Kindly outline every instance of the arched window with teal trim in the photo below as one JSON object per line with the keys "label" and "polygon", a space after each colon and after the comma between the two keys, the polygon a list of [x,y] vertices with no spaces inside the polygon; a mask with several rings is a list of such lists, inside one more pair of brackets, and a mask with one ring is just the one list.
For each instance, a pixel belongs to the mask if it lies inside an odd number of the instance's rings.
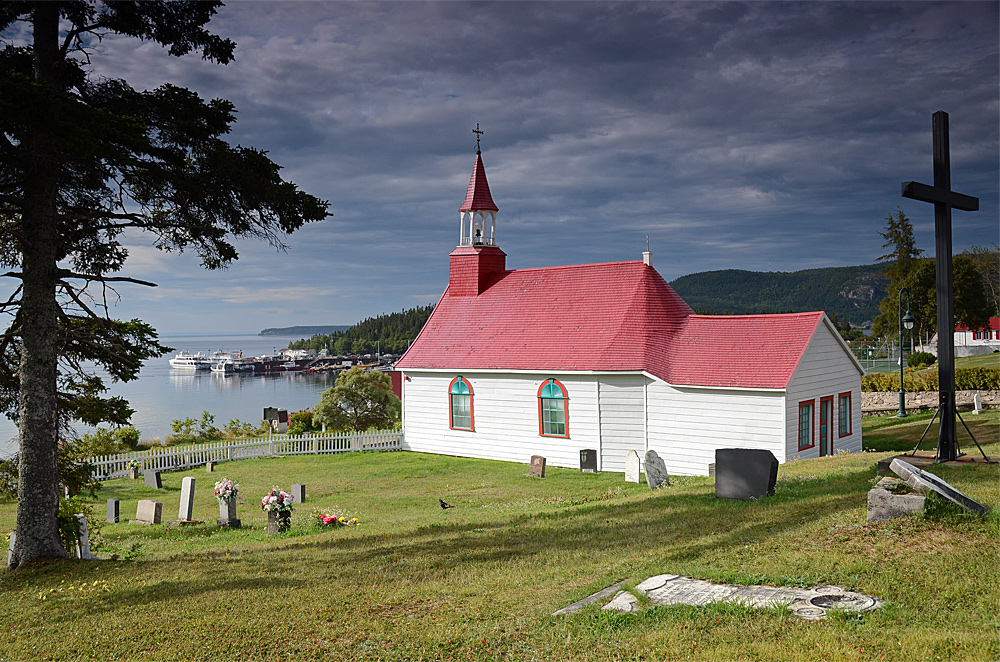
{"label": "arched window with teal trim", "polygon": [[549,436],[568,437],[568,394],[562,383],[555,379],[550,378],[543,382],[538,391],[539,413],[539,433],[543,436]]}
{"label": "arched window with teal trim", "polygon": [[469,382],[460,375],[452,380],[449,388],[450,408],[450,426],[453,429],[474,431],[473,391]]}

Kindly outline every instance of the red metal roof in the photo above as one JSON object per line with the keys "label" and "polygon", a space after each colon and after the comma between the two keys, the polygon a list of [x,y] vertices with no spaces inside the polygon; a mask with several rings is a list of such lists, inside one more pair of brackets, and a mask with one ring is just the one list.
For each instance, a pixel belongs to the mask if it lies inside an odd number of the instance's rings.
{"label": "red metal roof", "polygon": [[824,313],[820,312],[779,315],[718,316],[696,315],[652,267],[637,261],[500,271],[478,296],[450,296],[447,289],[417,339],[397,365],[398,369],[614,371],[645,371],[671,384],[686,385],[762,388],[785,388]]}
{"label": "red metal roof", "polygon": [[481,155],[477,154],[475,165],[469,183],[465,200],[460,208],[460,211],[476,211],[485,210],[497,212],[498,208],[492,199]]}
{"label": "red metal roof", "polygon": [[[979,331],[988,329],[993,330],[1000,330],[1000,318],[996,317],[989,318],[987,326],[975,330]],[[971,330],[963,323],[960,322],[956,324],[955,331],[964,331]]]}

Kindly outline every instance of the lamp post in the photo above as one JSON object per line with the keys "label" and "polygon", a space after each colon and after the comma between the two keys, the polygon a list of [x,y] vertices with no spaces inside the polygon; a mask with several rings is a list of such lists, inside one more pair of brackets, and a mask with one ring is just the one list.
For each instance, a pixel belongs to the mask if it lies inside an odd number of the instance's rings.
{"label": "lamp post", "polygon": [[[903,348],[904,330],[909,331],[914,327],[915,319],[912,315],[909,309],[910,303],[910,294],[908,288],[905,287],[900,289],[899,294],[898,309],[899,331],[899,359],[900,373],[899,396],[899,411],[896,417],[901,418],[908,416],[905,410],[905,395],[903,379],[904,373]],[[907,302],[907,309],[905,315],[902,312],[902,296],[905,291]]]}

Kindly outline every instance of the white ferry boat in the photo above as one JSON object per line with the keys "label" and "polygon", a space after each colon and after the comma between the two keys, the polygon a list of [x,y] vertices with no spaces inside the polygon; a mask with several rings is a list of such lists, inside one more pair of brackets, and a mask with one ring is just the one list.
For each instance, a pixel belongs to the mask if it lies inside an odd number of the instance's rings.
{"label": "white ferry boat", "polygon": [[212,360],[201,353],[191,353],[182,351],[169,360],[171,367],[175,369],[192,370],[206,370],[212,368]]}

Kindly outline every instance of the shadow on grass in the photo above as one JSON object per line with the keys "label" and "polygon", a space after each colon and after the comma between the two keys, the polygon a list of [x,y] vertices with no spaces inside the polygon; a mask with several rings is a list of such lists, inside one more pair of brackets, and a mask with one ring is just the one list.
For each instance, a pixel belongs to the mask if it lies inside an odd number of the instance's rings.
{"label": "shadow on grass", "polygon": [[634,555],[639,566],[650,564],[650,553],[659,554],[659,572],[673,572],[669,562],[682,564],[808,525],[818,517],[862,506],[874,472],[873,468],[842,472],[826,480],[808,480],[788,485],[777,496],[751,502],[715,500],[713,495],[676,495],[665,489],[662,495],[636,502],[590,504],[505,522],[434,525],[411,533],[387,537],[366,536],[347,540],[297,541],[292,546],[322,548],[335,556],[330,565],[348,563],[364,572],[367,568],[388,566],[410,579],[435,578],[465,571],[464,565],[510,564],[513,569],[521,559],[543,555],[578,555],[591,550],[598,556],[613,550],[617,558]]}

